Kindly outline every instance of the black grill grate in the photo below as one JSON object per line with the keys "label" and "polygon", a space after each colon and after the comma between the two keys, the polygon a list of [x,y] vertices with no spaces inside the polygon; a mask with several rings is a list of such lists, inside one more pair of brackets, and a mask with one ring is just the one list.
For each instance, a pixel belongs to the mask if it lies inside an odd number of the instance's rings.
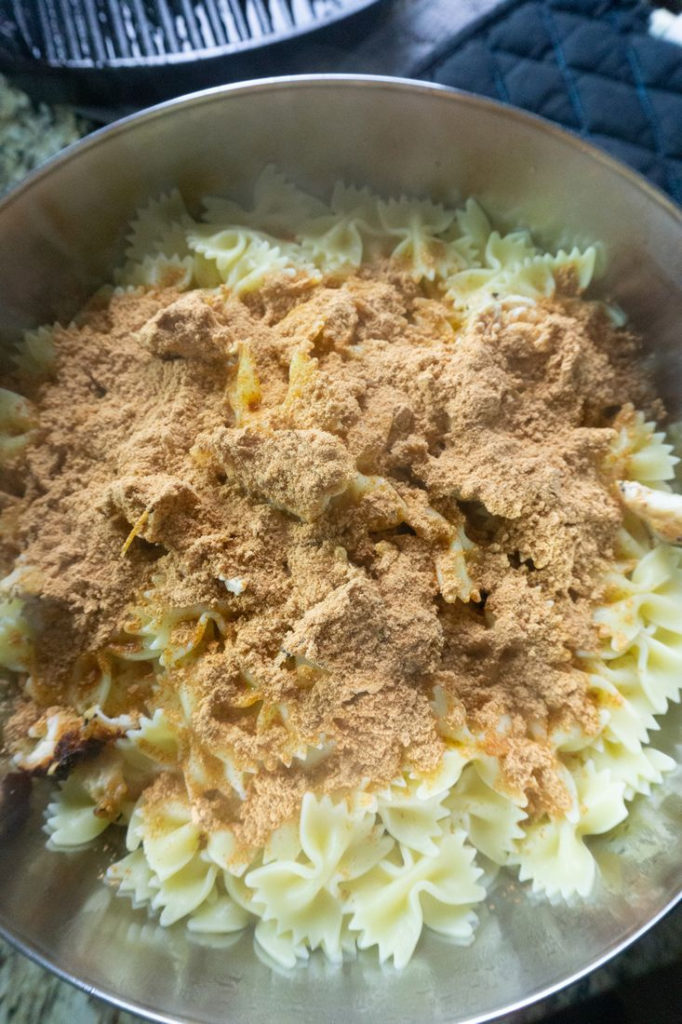
{"label": "black grill grate", "polygon": [[98,68],[163,64],[220,53],[227,54],[291,36],[323,25],[367,6],[367,0],[190,0],[32,0],[31,4],[19,0],[0,0],[0,22],[12,23],[15,46],[20,46],[26,56],[55,67]]}

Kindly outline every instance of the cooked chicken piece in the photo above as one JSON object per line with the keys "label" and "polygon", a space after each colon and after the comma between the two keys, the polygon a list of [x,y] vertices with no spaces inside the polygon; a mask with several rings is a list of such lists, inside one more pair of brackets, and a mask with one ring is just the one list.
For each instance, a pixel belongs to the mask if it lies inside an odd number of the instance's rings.
{"label": "cooked chicken piece", "polygon": [[682,544],[682,495],[656,490],[634,481],[619,481],[619,487],[623,501],[627,508],[641,519],[656,537],[670,544]]}

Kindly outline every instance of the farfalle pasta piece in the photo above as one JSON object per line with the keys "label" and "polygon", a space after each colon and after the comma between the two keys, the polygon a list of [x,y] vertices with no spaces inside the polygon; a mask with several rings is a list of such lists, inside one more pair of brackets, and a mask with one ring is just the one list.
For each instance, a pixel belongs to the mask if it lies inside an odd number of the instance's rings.
{"label": "farfalle pasta piece", "polygon": [[669,701],[679,701],[682,669],[682,624],[677,610],[682,599],[682,574],[679,551],[666,545],[658,545],[642,557],[631,572],[626,575],[615,573],[609,578],[607,596],[611,599],[595,611],[594,617],[604,634],[605,642],[601,656],[613,672],[619,671],[631,694],[635,692],[645,697],[651,713],[660,715],[666,711]]}
{"label": "farfalle pasta piece", "polygon": [[516,841],[524,835],[520,824],[528,814],[508,796],[498,792],[483,780],[475,762],[466,767],[445,803],[456,825],[463,829],[474,847],[496,864],[501,865],[507,863]]}
{"label": "farfalle pasta piece", "polygon": [[577,795],[577,820],[564,819],[535,821],[525,826],[523,838],[518,841],[509,863],[518,865],[520,881],[531,881],[533,890],[552,899],[560,897],[567,899],[574,895],[587,897],[593,887],[597,872],[595,859],[584,841],[584,836],[607,832],[621,822],[627,815],[624,782],[615,778],[608,769],[600,769],[590,761],[574,772]]}
{"label": "farfalle pasta piece", "polygon": [[607,464],[617,478],[625,480],[630,480],[661,489],[666,489],[667,482],[675,478],[675,467],[680,460],[674,453],[674,446],[667,441],[665,432],[657,430],[654,422],[646,420],[643,413],[635,410],[630,406],[626,406],[617,416],[612,424],[618,435],[611,445],[607,458]]}
{"label": "farfalle pasta piece", "polygon": [[[642,557],[630,574],[625,576],[615,573],[607,577],[606,602],[595,611],[594,618],[609,641],[608,647],[616,654],[625,652],[640,635],[643,630],[651,627],[660,628],[672,633],[682,632],[682,627],[677,611],[682,590],[682,570],[679,566],[680,554],[665,545],[658,545]],[[608,657],[608,650],[603,654]]]}
{"label": "farfalle pasta piece", "polygon": [[187,926],[189,931],[195,933],[223,934],[240,931],[248,925],[251,919],[248,913],[227,895],[218,891],[216,886],[209,894],[199,907],[188,919]]}
{"label": "farfalle pasta piece", "polygon": [[[308,960],[310,953],[309,948],[305,940],[296,941],[292,932],[281,933],[278,929],[277,921],[260,919],[257,923],[253,933],[256,941],[256,948],[260,947],[277,965],[290,969],[295,967],[300,962]],[[336,955],[332,954],[329,959],[339,959]]]}
{"label": "farfalle pasta piece", "polygon": [[452,303],[455,310],[468,314],[476,312],[490,303],[499,292],[502,286],[496,271],[488,267],[468,268],[457,271],[448,278],[447,283],[446,299]]}
{"label": "farfalle pasta piece", "polygon": [[69,848],[83,845],[100,835],[109,827],[112,819],[101,813],[96,815],[97,803],[76,773],[72,774],[61,786],[54,799],[49,803],[46,813],[46,828],[50,837],[50,844],[59,848]]}
{"label": "farfalle pasta piece", "polygon": [[178,763],[184,745],[181,730],[177,721],[172,720],[165,708],[156,708],[151,716],[141,716],[136,728],[127,731],[127,741],[143,755],[151,761],[166,768],[172,767]]}
{"label": "farfalle pasta piece", "polygon": [[391,252],[391,258],[405,264],[414,280],[425,279],[431,281],[443,274],[444,269],[452,266],[454,255],[439,236],[448,230],[454,219],[454,211],[426,200],[417,202],[403,197],[398,200],[389,200],[378,204],[379,219],[384,230],[388,235],[399,240]]}
{"label": "farfalle pasta piece", "polygon": [[296,945],[304,941],[309,949],[321,947],[331,959],[339,957],[343,918],[343,909],[338,890],[366,873],[388,852],[393,843],[375,824],[374,816],[361,809],[349,809],[344,802],[335,805],[328,796],[318,800],[311,792],[304,796],[300,817],[299,833],[300,853],[296,860],[276,859],[248,873],[243,881],[253,893],[253,903],[265,922],[275,921],[278,934],[291,934]]}
{"label": "farfalle pasta piece", "polygon": [[368,259],[373,248],[380,248],[386,237],[378,215],[378,199],[367,189],[348,186],[340,182],[334,187],[330,203],[330,212],[306,221],[297,231],[297,238],[303,255],[322,271],[329,272],[358,267]]}
{"label": "farfalle pasta piece", "polygon": [[[192,821],[191,809],[182,794],[180,786],[169,775],[161,780],[162,785],[147,791],[135,807],[128,826],[126,842],[129,850],[136,850],[141,843],[153,873],[161,880],[168,878],[186,866],[200,850],[201,831]],[[170,793],[167,794],[165,786],[170,782]]]}
{"label": "farfalle pasta piece", "polygon": [[419,795],[418,788],[400,779],[386,791],[378,795],[378,814],[389,835],[402,845],[426,855],[434,855],[437,851],[436,840],[443,835],[442,821],[450,817],[448,809],[444,804],[444,796],[442,792],[426,798]]}
{"label": "farfalle pasta piece", "polygon": [[337,180],[333,188],[329,206],[332,212],[339,217],[347,217],[355,220],[365,234],[381,234],[382,228],[378,209],[380,200],[376,194],[366,186],[360,187]]}
{"label": "farfalle pasta piece", "polygon": [[218,869],[197,854],[184,867],[163,879],[156,877],[154,884],[156,891],[151,901],[151,908],[160,911],[160,923],[164,926],[170,926],[179,920],[197,912],[211,896],[214,890]]}
{"label": "farfalle pasta piece", "polygon": [[[453,746],[448,746],[443,754],[437,769],[427,775],[417,771],[412,770],[407,773],[412,785],[416,787],[416,794],[419,799],[428,800],[434,796],[446,796],[457,783],[461,776],[465,766],[469,763],[473,755],[473,749],[465,747],[459,748]],[[439,707],[438,703],[434,700],[434,706]]]}
{"label": "farfalle pasta piece", "polygon": [[669,702],[679,702],[682,679],[680,675],[682,664],[682,639],[677,632],[673,633],[661,630],[654,634],[644,633],[633,644],[630,652],[634,657],[640,688],[647,698],[654,715],[664,714],[667,710]]}
{"label": "farfalle pasta piece", "polygon": [[121,894],[130,896],[136,906],[148,904],[154,896],[157,890],[154,882],[155,876],[141,847],[134,850],[108,868],[106,874],[106,880],[116,887]]}
{"label": "farfalle pasta piece", "polygon": [[593,246],[583,251],[575,248],[568,253],[562,250],[555,254],[544,253],[535,248],[527,232],[516,232],[503,236],[494,230],[488,238],[481,256],[481,266],[458,270],[446,278],[446,296],[457,310],[472,314],[496,303],[521,306],[534,304],[538,300],[553,296],[558,289],[558,281],[577,292],[584,292],[594,275],[597,255]]}
{"label": "farfalle pasta piece", "polygon": [[476,916],[472,909],[485,895],[485,889],[476,881],[483,872],[473,864],[474,850],[466,844],[466,834],[458,830],[441,837],[436,854],[430,856],[416,853],[401,844],[372,870],[347,887],[350,894],[346,906],[352,913],[350,929],[358,934],[358,946],[361,950],[377,945],[380,963],[392,958],[397,968],[403,967],[409,960],[425,925],[465,945],[472,940]]}
{"label": "farfalle pasta piece", "polygon": [[151,201],[139,211],[130,228],[125,264],[114,275],[119,286],[130,287],[172,285],[179,290],[189,288],[195,280],[195,262],[188,244],[187,234],[193,223],[187,211],[179,191],[176,189]]}
{"label": "farfalle pasta piece", "polygon": [[364,241],[361,229],[352,216],[341,220],[333,214],[311,220],[305,227],[305,233],[299,234],[300,248],[303,259],[326,273],[360,266],[364,256]]}
{"label": "farfalle pasta piece", "polygon": [[215,225],[196,225],[186,236],[191,252],[197,253],[207,262],[214,265],[220,281],[229,287],[234,295],[241,295],[258,287],[266,277],[277,273],[292,274],[300,271],[313,272],[314,268],[300,247],[277,239],[263,232],[236,226],[216,230]]}
{"label": "farfalle pasta piece", "polygon": [[[142,661],[158,661],[161,666],[167,668],[177,664],[199,650],[209,631],[215,628],[219,634],[224,634],[227,628],[225,620],[218,608],[211,608],[201,605],[176,608],[162,608],[150,601],[133,607],[124,625],[124,642],[118,646],[114,643],[110,648],[121,660]],[[139,641],[137,646],[130,645],[131,637]],[[154,597],[151,591],[142,596],[148,598]]]}
{"label": "farfalle pasta piece", "polygon": [[270,164],[259,174],[254,184],[252,206],[249,211],[235,201],[217,197],[209,197],[204,200],[204,219],[206,223],[218,226],[231,225],[240,225],[259,228],[275,235],[291,236],[298,232],[307,221],[330,213],[329,207],[321,201],[298,188],[274,165]]}
{"label": "farfalle pasta piece", "polygon": [[460,250],[466,253],[468,257],[467,263],[471,266],[482,266],[485,259],[486,248],[492,229],[490,221],[479,203],[472,198],[465,200],[464,206],[455,211],[456,222],[460,234],[458,240],[461,244]]}
{"label": "farfalle pasta piece", "polygon": [[[626,657],[607,663],[601,663],[590,675],[590,685],[599,702],[603,723],[600,735],[612,742],[617,743],[634,752],[638,751],[643,743],[647,742],[650,731],[658,728],[651,703],[642,688],[636,664],[631,658]],[[581,749],[592,743],[593,739],[581,734],[576,745],[570,748],[565,745],[561,749]]]}
{"label": "farfalle pasta piece", "polygon": [[594,858],[571,822],[546,820],[528,827],[525,838],[513,863],[518,863],[520,881],[532,881],[532,890],[551,899],[561,898],[568,899],[575,894],[586,897],[592,889],[596,875],[596,866]]}
{"label": "farfalle pasta piece", "polygon": [[164,927],[198,910],[213,891],[219,868],[200,852],[201,831],[192,821],[191,810],[177,783],[167,776],[162,778],[144,794],[134,809],[127,829],[126,844],[132,855],[142,851],[151,875],[144,882],[140,881],[139,857],[127,858],[109,868],[108,879],[125,888],[129,887],[131,876],[136,890],[145,891],[153,909],[160,911],[160,922]]}
{"label": "farfalle pasta piece", "polygon": [[447,547],[441,548],[436,551],[434,558],[436,575],[442,597],[448,603],[454,603],[458,600],[465,602],[480,600],[480,591],[471,578],[467,563],[467,554],[475,547],[465,533],[464,528],[460,526]]}
{"label": "farfalle pasta piece", "polygon": [[132,263],[141,263],[148,255],[161,254],[167,257],[183,257],[189,255],[186,235],[193,222],[188,213],[181,195],[177,188],[151,201],[140,209],[131,223],[127,238],[126,259]]}
{"label": "farfalle pasta piece", "polygon": [[517,267],[523,264],[525,260],[531,258],[537,254],[537,250],[528,231],[523,230],[501,235],[499,231],[493,230],[487,238],[483,256],[484,264],[494,270]]}
{"label": "farfalle pasta piece", "polygon": [[30,627],[23,614],[24,603],[20,598],[4,596],[0,589],[0,668],[8,669],[12,672],[24,672],[29,670],[32,652],[32,641]]}
{"label": "farfalle pasta piece", "polygon": [[393,528],[406,521],[407,511],[405,503],[395,488],[383,477],[376,475],[367,475],[357,472],[352,475],[346,488],[337,499],[332,499],[336,505],[351,503],[359,504],[366,499],[371,512],[368,519],[369,529],[380,531]]}
{"label": "farfalle pasta piece", "polygon": [[13,464],[22,454],[34,435],[38,422],[35,411],[30,402],[22,396],[5,388],[0,387],[0,468]]}
{"label": "farfalle pasta piece", "polygon": [[14,362],[19,373],[34,377],[43,377],[51,373],[54,367],[56,353],[55,340],[55,326],[42,326],[25,332],[14,356]]}
{"label": "farfalle pasta piece", "polygon": [[182,257],[168,257],[162,254],[145,256],[139,263],[131,263],[124,266],[116,276],[117,283],[123,288],[130,288],[151,287],[155,288],[172,287],[178,290],[188,289],[192,284],[195,274],[195,261],[192,256]]}
{"label": "farfalle pasta piece", "polygon": [[539,254],[528,258],[509,275],[509,287],[512,292],[535,299],[554,296],[560,281],[562,290],[580,294],[588,288],[594,275],[597,261],[597,251],[593,246],[583,251],[575,248],[568,252],[561,250],[555,254]]}
{"label": "farfalle pasta piece", "polygon": [[625,800],[632,800],[636,794],[649,795],[652,785],[660,784],[665,773],[674,769],[676,763],[672,758],[655,748],[642,746],[637,750],[629,749],[622,744],[602,738],[595,744],[594,749],[585,751],[596,770],[609,772],[612,778],[623,784]]}

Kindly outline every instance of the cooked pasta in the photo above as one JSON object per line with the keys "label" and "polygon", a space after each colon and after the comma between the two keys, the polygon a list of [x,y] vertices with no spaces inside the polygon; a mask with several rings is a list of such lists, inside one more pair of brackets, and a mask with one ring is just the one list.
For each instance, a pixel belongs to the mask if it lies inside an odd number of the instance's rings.
{"label": "cooked pasta", "polygon": [[[474,939],[478,908],[497,869],[509,870],[549,899],[589,898],[598,870],[588,837],[610,831],[627,817],[629,802],[658,783],[674,762],[649,743],[659,717],[679,698],[682,675],[682,556],[618,500],[618,483],[638,483],[658,492],[671,492],[677,460],[658,426],[628,404],[601,423],[594,413],[580,429],[607,437],[591,463],[619,512],[611,567],[603,573],[590,614],[597,646],[574,649],[557,680],[585,702],[589,717],[557,712],[519,724],[518,712],[501,710],[490,730],[475,713],[464,714],[452,676],[437,669],[440,648],[422,664],[408,644],[419,603],[384,627],[389,635],[405,637],[402,662],[416,659],[421,711],[433,721],[438,763],[419,762],[414,738],[404,740],[401,767],[388,779],[359,774],[357,784],[321,787],[349,748],[343,735],[311,727],[284,684],[267,696],[267,657],[239,640],[239,608],[258,609],[259,592],[248,562],[237,564],[227,540],[213,569],[213,600],[169,600],[186,585],[171,564],[155,558],[180,515],[189,549],[197,499],[194,486],[155,472],[153,501],[130,474],[109,489],[98,512],[122,524],[120,560],[135,552],[149,569],[145,587],[130,594],[107,639],[76,652],[62,707],[49,707],[34,650],[41,621],[34,608],[42,593],[26,556],[10,559],[0,586],[0,664],[15,679],[33,710],[10,729],[18,769],[62,776],[46,816],[51,847],[68,848],[93,840],[112,824],[125,828],[127,854],[108,869],[107,880],[169,925],[181,919],[195,933],[232,933],[254,922],[256,940],[271,959],[290,968],[319,948],[332,962],[369,947],[400,968],[408,962],[425,926],[463,945]],[[192,453],[200,472],[217,474],[254,508],[253,537],[274,514],[308,539],[287,549],[287,587],[299,587],[308,634],[290,626],[273,662],[302,697],[348,662],[316,634],[315,610],[333,585],[337,622],[372,603],[367,551],[352,558],[338,539],[313,537],[317,521],[340,516],[351,532],[362,508],[375,579],[388,580],[405,553],[428,551],[429,568],[412,580],[456,632],[494,621],[480,559],[498,557],[490,538],[508,521],[503,563],[516,582],[548,569],[514,532],[517,516],[497,508],[485,489],[452,497],[387,469],[383,476],[363,434],[350,461],[337,440],[360,387],[319,399],[324,359],[357,366],[374,340],[354,341],[354,322],[392,316],[389,305],[372,307],[362,291],[376,267],[404,277],[414,330],[448,339],[456,362],[458,339],[475,324],[500,322],[510,332],[537,329],[537,350],[551,345],[538,311],[564,294],[579,305],[599,262],[596,248],[545,253],[524,229],[501,235],[474,199],[455,210],[426,200],[377,198],[368,190],[337,184],[328,204],[299,190],[272,167],[257,180],[251,209],[227,199],[208,198],[201,222],[190,217],[177,190],[152,202],[134,219],[113,299],[172,292],[176,313],[154,314],[138,332],[163,373],[199,345],[202,320],[225,297],[281,325],[279,369],[267,371],[258,334],[242,330],[229,352],[225,390],[229,430],[200,433]],[[15,475],[41,441],[41,406],[4,387],[0,392],[0,463]],[[264,778],[286,778],[286,772],[305,783],[263,834],[233,827]],[[30,331],[16,355],[15,382],[32,394],[30,382],[56,373],[65,327]],[[218,652],[232,652],[237,681],[228,707],[211,705],[210,674]],[[295,302],[326,286],[335,305],[304,319]],[[521,730],[536,768],[517,784],[511,770]],[[292,484],[270,470],[274,462],[306,464],[317,458],[313,474]],[[288,282],[278,320],[257,306],[273,282]],[[409,456],[409,416],[396,397],[393,421],[380,429],[400,435]],[[0,518],[0,535],[12,552],[19,506],[8,503]],[[185,338],[182,300],[199,289],[205,299]],[[355,273],[354,314],[341,307],[341,285]],[[431,386],[425,361],[414,379],[423,396]],[[199,544],[188,562],[200,573],[204,550]],[[137,433],[135,451],[146,451],[147,435]],[[519,355],[518,388],[529,371]],[[218,366],[212,348],[197,358]],[[426,458],[437,459],[437,431]],[[262,622],[263,652],[272,643]],[[382,353],[393,339],[378,335]]]}

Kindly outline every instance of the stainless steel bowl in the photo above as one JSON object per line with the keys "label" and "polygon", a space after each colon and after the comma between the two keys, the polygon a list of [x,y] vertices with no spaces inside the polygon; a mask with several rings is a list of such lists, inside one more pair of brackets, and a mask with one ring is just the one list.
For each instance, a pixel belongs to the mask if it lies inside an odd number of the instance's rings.
{"label": "stainless steel bowl", "polygon": [[[427,194],[448,201],[473,194],[508,224],[530,224],[539,239],[551,244],[601,241],[609,264],[601,291],[619,301],[648,340],[664,394],[675,412],[681,410],[682,214],[645,181],[596,150],[540,120],[483,99],[409,81],[352,77],[308,77],[262,81],[212,90],[157,107],[116,124],[78,144],[27,181],[0,205],[0,336],[10,339],[22,328],[72,314],[90,291],[107,279],[122,250],[126,223],[142,200],[177,184],[190,203],[211,192],[244,192],[265,163],[274,162],[303,186],[324,195],[339,176],[385,193]],[[186,937],[181,925],[166,931],[107,890],[98,876],[112,854],[101,847],[65,854],[47,852],[40,829],[42,792],[35,793],[32,818],[0,845],[0,927],[21,949],[66,977],[121,1006],[163,1021],[232,1022],[302,1024],[324,1021],[480,1022],[534,1001],[603,963],[658,920],[681,894],[682,870],[678,856],[682,808],[682,773],[678,772],[649,800],[637,802],[628,823],[614,836],[594,843],[604,870],[598,893],[589,901],[561,907],[535,901],[509,879],[500,882],[484,911],[475,944],[465,950],[428,935],[403,973],[378,967],[372,953],[335,968],[318,959],[290,972],[274,970],[258,958],[249,935],[210,946]],[[680,714],[669,715],[658,745],[681,756]]]}

